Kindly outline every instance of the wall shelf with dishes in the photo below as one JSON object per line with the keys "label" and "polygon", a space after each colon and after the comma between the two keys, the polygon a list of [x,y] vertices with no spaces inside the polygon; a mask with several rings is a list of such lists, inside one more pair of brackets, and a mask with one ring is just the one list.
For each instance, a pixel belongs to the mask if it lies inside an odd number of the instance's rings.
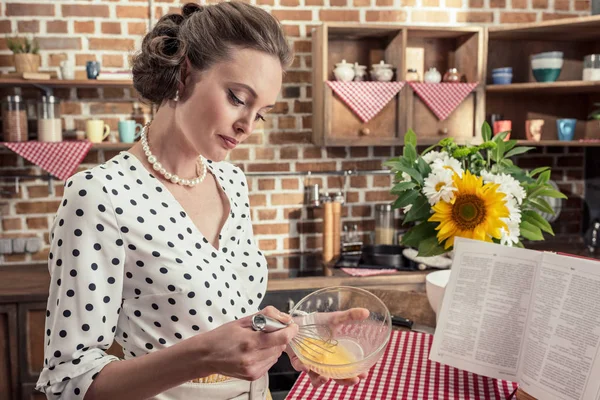
{"label": "wall shelf with dishes", "polygon": [[[410,127],[420,132],[420,144],[435,143],[444,137],[453,136],[459,141],[467,142],[477,140],[478,133],[474,126],[480,126],[484,119],[483,103],[475,99],[484,97],[482,88],[471,89],[463,87],[465,81],[472,83],[481,82],[484,75],[484,41],[483,28],[475,27],[430,28],[389,25],[379,25],[336,23],[325,23],[313,30],[313,143],[323,146],[339,146],[402,145],[404,134]],[[464,92],[450,115],[440,116],[432,111],[436,106],[421,99],[425,97],[414,85],[419,78],[430,79],[431,71],[425,71],[426,67],[437,71],[437,84],[444,77],[444,83],[435,87],[450,93],[459,88]],[[344,73],[353,65],[356,73]],[[464,121],[469,121],[469,126],[464,126]]]}
{"label": "wall shelf with dishes", "polygon": [[511,125],[511,139],[526,141],[527,145],[550,146],[574,145],[581,146],[600,146],[600,125],[597,121],[589,120],[588,116],[600,98],[600,16],[577,18],[508,27],[489,27],[486,99],[486,115],[489,121],[499,120]]}

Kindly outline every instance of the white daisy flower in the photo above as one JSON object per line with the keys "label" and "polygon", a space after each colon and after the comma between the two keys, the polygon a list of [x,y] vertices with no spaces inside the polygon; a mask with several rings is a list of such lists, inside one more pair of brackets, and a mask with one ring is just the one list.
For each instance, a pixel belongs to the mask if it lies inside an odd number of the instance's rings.
{"label": "white daisy flower", "polygon": [[501,228],[501,238],[500,240],[502,245],[511,246],[519,242],[520,231],[519,227],[519,223],[511,220],[507,218],[501,218],[507,225],[508,229]]}
{"label": "white daisy flower", "polygon": [[402,208],[404,214],[407,214],[410,210],[412,208],[412,204],[410,204]]}
{"label": "white daisy flower", "polygon": [[443,158],[436,159],[431,165],[432,173],[441,168],[453,171],[454,173],[458,174],[458,176],[462,178],[463,171],[461,163],[456,159],[451,157],[446,154]]}
{"label": "white daisy flower", "polygon": [[441,200],[443,200],[449,203],[454,196],[453,192],[457,190],[453,185],[453,176],[454,172],[449,169],[439,168],[428,175],[424,182],[423,192],[426,196],[431,206],[434,205]]}
{"label": "white daisy flower", "polygon": [[495,183],[500,185],[498,190],[506,194],[510,198],[514,198],[517,202],[517,204],[521,204],[523,200],[526,195],[526,192],[519,182],[516,179],[509,175],[504,173],[496,175],[483,170],[480,175],[484,178],[484,183],[488,183],[490,182]]}
{"label": "white daisy flower", "polygon": [[509,212],[509,217],[507,218],[514,222],[520,223],[521,221],[521,211],[517,203],[516,199],[512,198],[508,198],[508,200],[504,203],[507,207]]}
{"label": "white daisy flower", "polygon": [[410,182],[411,180],[411,179],[410,175],[405,172],[402,172],[402,181],[400,182]]}
{"label": "white daisy flower", "polygon": [[448,156],[447,152],[443,151],[440,152],[436,151],[431,151],[422,156],[423,160],[429,164],[433,163],[435,160],[439,159],[443,159],[443,158]]}

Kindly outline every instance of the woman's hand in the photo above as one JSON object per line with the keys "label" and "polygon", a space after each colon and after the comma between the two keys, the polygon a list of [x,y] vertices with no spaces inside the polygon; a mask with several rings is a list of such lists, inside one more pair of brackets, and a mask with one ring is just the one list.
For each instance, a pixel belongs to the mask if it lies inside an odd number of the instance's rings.
{"label": "woman's hand", "polygon": [[[189,339],[203,342],[198,344],[201,349],[200,354],[201,359],[198,365],[203,366],[204,371],[200,377],[216,373],[231,377],[252,381],[256,380],[263,376],[278,359],[298,330],[298,326],[293,323],[287,327],[275,332],[257,332],[252,329],[252,315],[225,324],[213,330]],[[292,318],[288,315],[280,312],[270,305],[260,312],[283,323],[289,323]]]}
{"label": "woman's hand", "polygon": [[[348,310],[328,313],[319,313],[310,315],[310,321],[305,321],[305,323],[314,323],[327,325],[331,331],[334,337],[337,332],[345,323],[366,320],[369,316],[369,310],[362,308],[353,308]],[[329,378],[327,378],[318,374],[302,363],[289,344],[285,350],[288,355],[292,366],[298,371],[303,371],[307,373],[311,381],[311,384],[316,388],[328,382]],[[368,375],[368,372],[364,372],[355,377],[346,379],[335,379],[335,382],[344,386],[351,386],[359,383],[361,379],[365,379]],[[302,325],[302,317],[297,322]]]}

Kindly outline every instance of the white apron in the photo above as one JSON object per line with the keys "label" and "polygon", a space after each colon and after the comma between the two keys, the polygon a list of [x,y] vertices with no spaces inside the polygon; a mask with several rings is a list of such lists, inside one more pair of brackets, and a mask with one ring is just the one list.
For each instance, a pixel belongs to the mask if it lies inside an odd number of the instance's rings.
{"label": "white apron", "polygon": [[267,395],[268,385],[269,382],[267,373],[261,378],[252,382],[232,378],[223,382],[209,383],[200,383],[188,382],[168,390],[152,398],[154,400],[265,400]]}

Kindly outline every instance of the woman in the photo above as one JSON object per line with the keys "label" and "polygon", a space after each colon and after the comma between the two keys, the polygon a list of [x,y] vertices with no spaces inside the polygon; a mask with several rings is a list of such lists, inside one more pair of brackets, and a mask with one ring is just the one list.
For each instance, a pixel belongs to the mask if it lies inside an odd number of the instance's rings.
{"label": "woman", "polygon": [[[253,238],[246,181],[241,170],[224,161],[228,151],[248,138],[256,124],[275,103],[281,87],[283,70],[290,64],[293,57],[277,21],[263,10],[243,3],[225,2],[210,6],[184,5],[181,15],[165,15],[143,41],[142,50],[133,61],[134,86],[141,96],[160,106],[153,120],[144,130],[141,142],[104,164],[73,176],[66,184],[64,198],[52,228],[50,262],[51,281],[47,312],[44,368],[36,386],[50,398],[121,399],[264,399],[268,393],[267,372],[285,349],[297,369],[305,369],[287,346],[299,329],[295,324],[274,333],[253,332],[250,319],[257,310],[266,289],[267,265]],[[114,339],[124,348],[124,361],[104,353]],[[260,312],[287,323],[290,317],[269,306]],[[327,381],[310,371],[315,386]],[[359,377],[339,383],[355,384]]]}

